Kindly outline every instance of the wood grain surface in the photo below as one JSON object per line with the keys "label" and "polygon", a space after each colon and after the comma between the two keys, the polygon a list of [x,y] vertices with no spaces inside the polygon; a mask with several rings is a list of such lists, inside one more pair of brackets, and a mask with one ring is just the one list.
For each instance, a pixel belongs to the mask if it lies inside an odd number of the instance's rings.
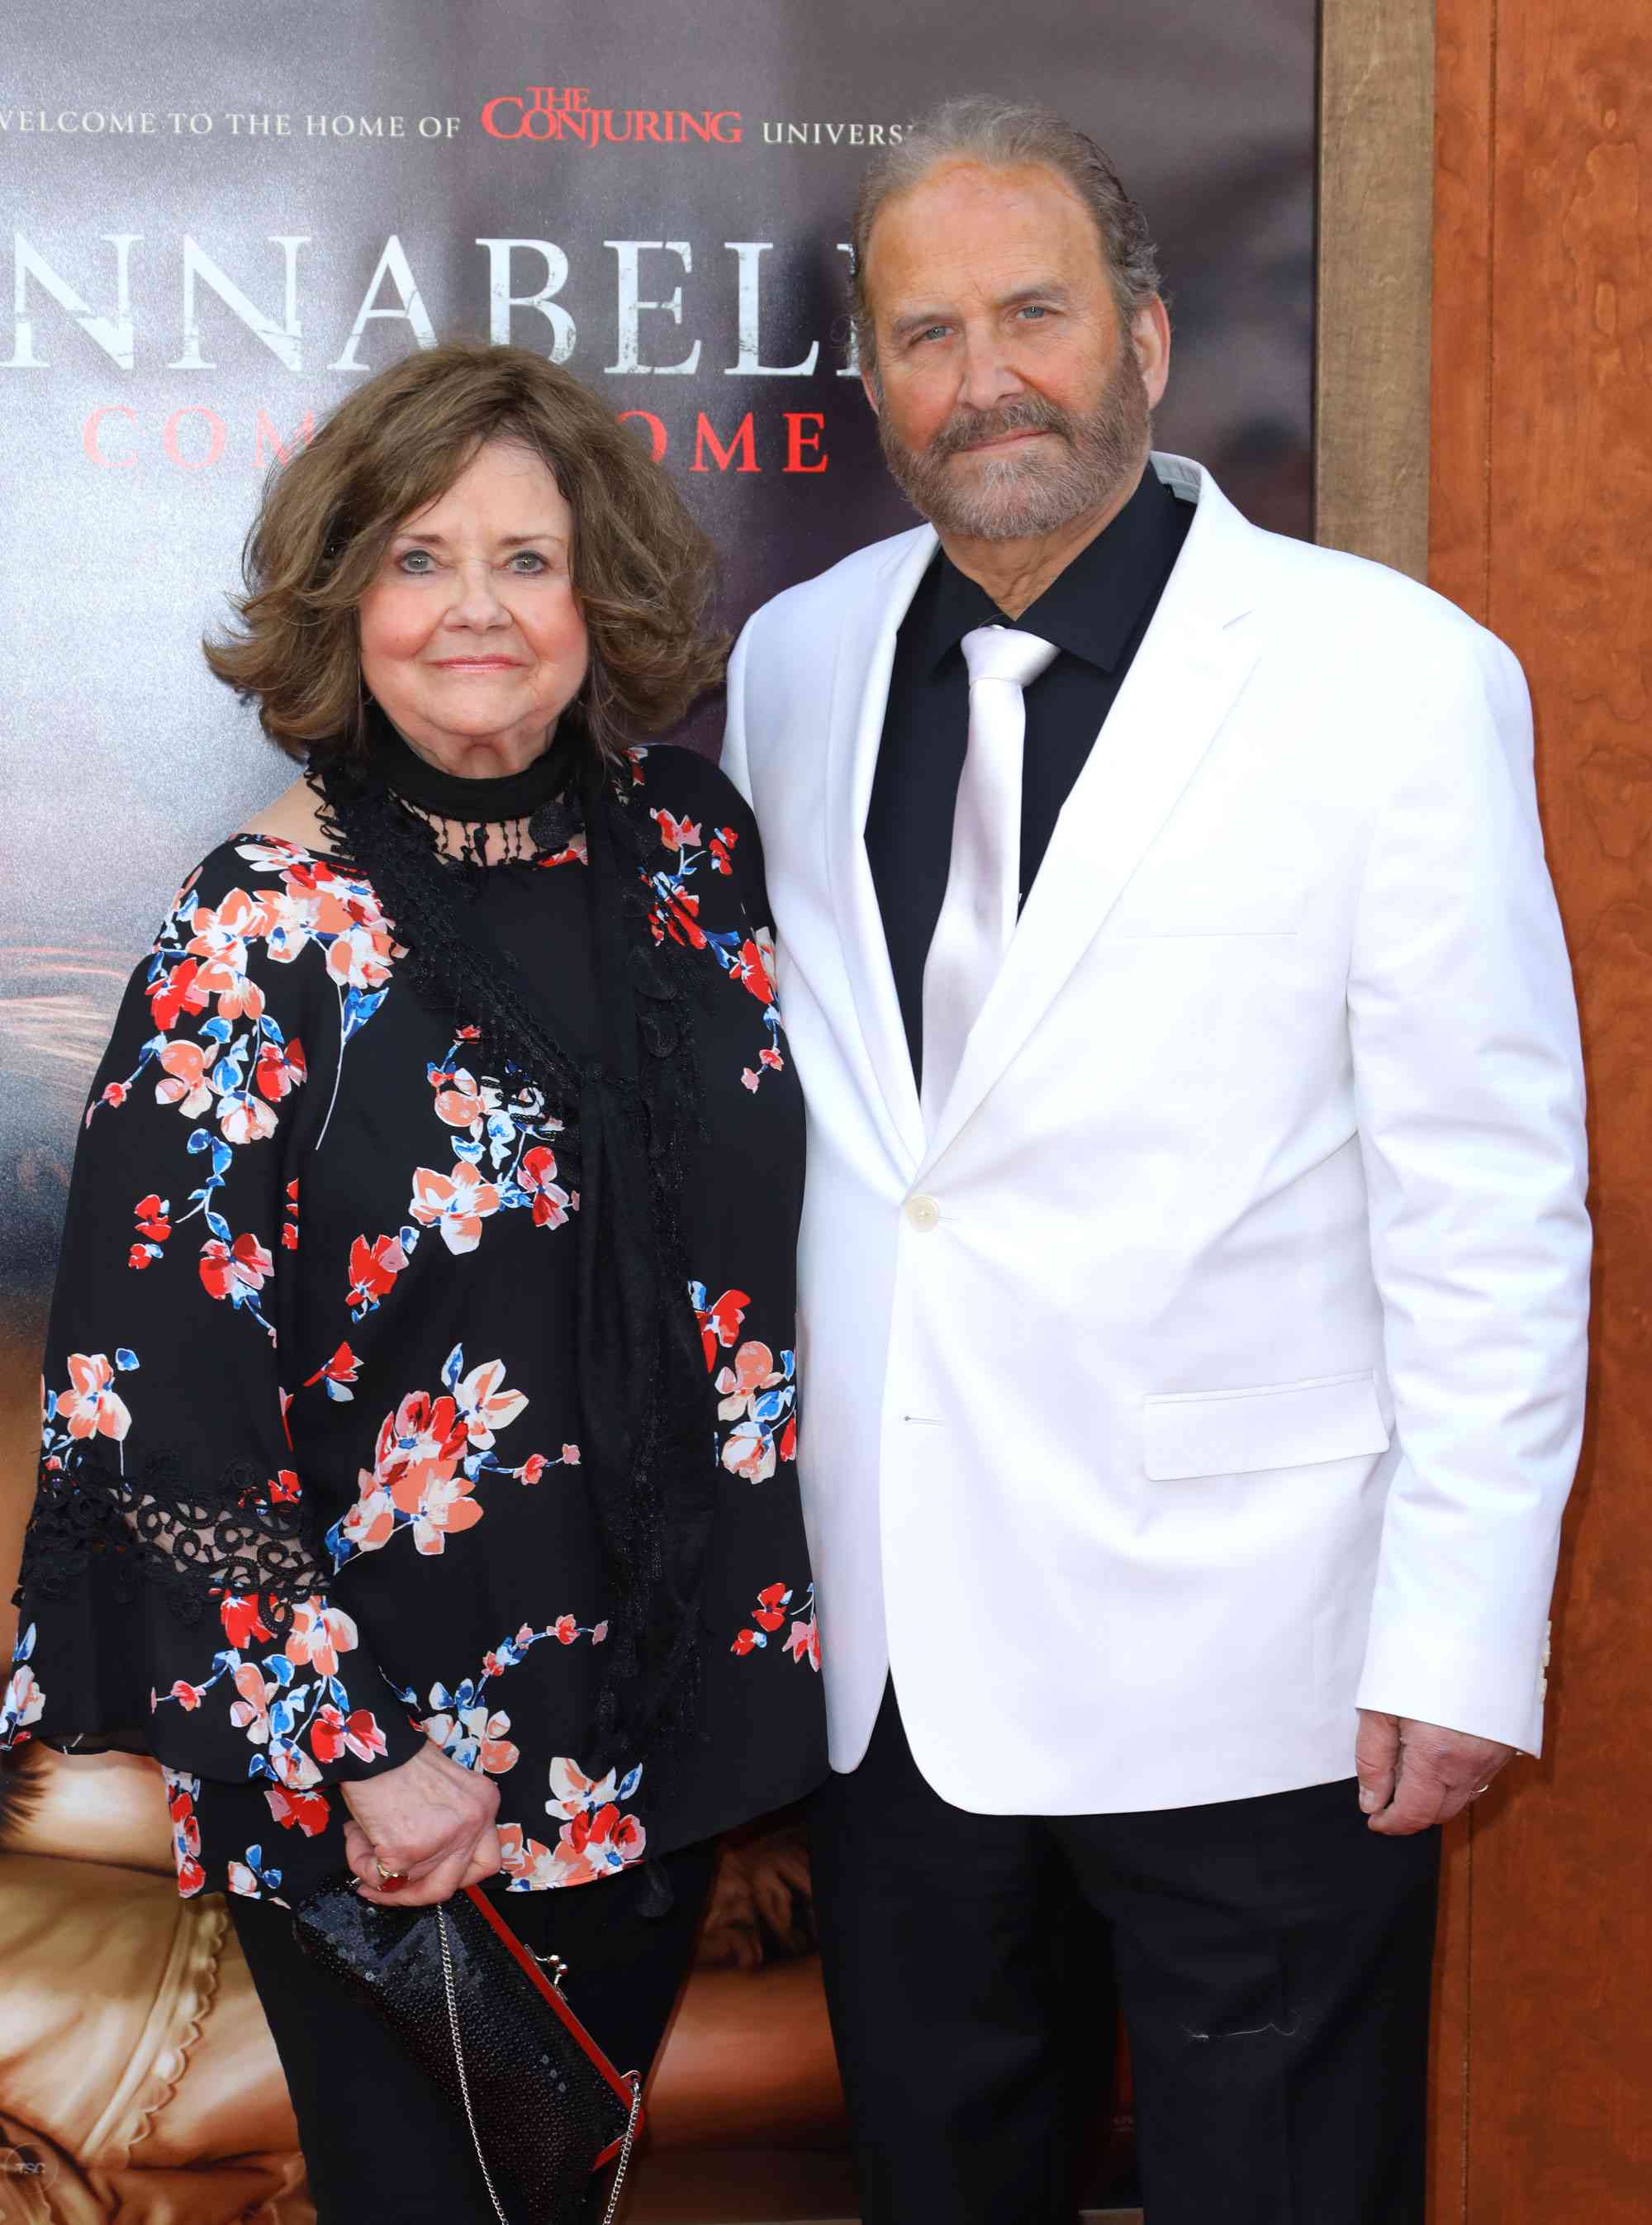
{"label": "wood grain surface", "polygon": [[1647,339],[1652,303],[1652,12],[1639,0],[1439,0],[1430,578],[1510,642],[1524,662],[1536,710],[1540,804],[1577,974],[1591,1099],[1598,1257],[1591,1417],[1556,1595],[1548,1750],[1541,1765],[1520,1765],[1481,1806],[1453,1867],[1434,2155],[1435,2225],[1641,2225],[1652,2211],[1652,1905],[1647,1889],[1652,1700],[1652,1201],[1648,1171],[1652,1126],[1652,405]]}
{"label": "wood grain surface", "polygon": [[1432,165],[1433,19],[1430,0],[1322,0],[1315,396],[1315,539],[1424,577],[1427,555],[1430,181]]}

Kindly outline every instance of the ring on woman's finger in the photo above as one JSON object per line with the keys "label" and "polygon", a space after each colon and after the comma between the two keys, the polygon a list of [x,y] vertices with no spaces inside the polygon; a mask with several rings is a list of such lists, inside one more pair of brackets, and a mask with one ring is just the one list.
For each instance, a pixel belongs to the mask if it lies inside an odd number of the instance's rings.
{"label": "ring on woman's finger", "polygon": [[389,1868],[380,1860],[375,1859],[381,1888],[389,1891],[396,1891],[408,1883],[408,1873]]}

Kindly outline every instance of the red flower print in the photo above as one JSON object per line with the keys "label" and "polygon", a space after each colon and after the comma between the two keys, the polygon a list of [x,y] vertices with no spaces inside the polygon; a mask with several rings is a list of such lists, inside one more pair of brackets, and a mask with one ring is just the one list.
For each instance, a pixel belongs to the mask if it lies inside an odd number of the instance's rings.
{"label": "red flower print", "polygon": [[156,1102],[176,1105],[185,1117],[193,1119],[212,1105],[213,1093],[207,1078],[207,1054],[205,1046],[196,1043],[185,1041],[166,1043],[157,1060],[167,1078],[156,1084]]}
{"label": "red flower print", "polygon": [[319,1709],[310,1737],[316,1758],[325,1765],[331,1764],[346,1751],[363,1761],[371,1761],[388,1753],[388,1743],[370,1711],[362,1708],[354,1709],[347,1718],[331,1702]]}
{"label": "red flower print", "polygon": [[516,1473],[518,1480],[525,1486],[533,1486],[539,1482],[549,1463],[542,1454],[534,1454],[529,1456]]}
{"label": "red flower print", "polygon": [[269,1496],[274,1503],[296,1503],[301,1499],[301,1488],[295,1471],[283,1468],[268,1485]]}
{"label": "red flower print", "polygon": [[496,1430],[506,1427],[525,1410],[529,1402],[525,1394],[503,1388],[504,1368],[503,1361],[497,1359],[475,1366],[456,1386],[454,1402],[472,1446],[484,1449],[494,1445]]}
{"label": "red flower print", "polygon": [[260,1049],[254,1073],[256,1085],[265,1098],[276,1102],[286,1096],[294,1087],[303,1082],[307,1077],[307,1060],[301,1043],[295,1038],[284,1049],[267,1041]]}
{"label": "red flower print", "polygon": [[356,1648],[359,1637],[353,1620],[340,1609],[325,1606],[321,1601],[313,1597],[295,1607],[294,1626],[284,1649],[286,1658],[295,1664],[313,1667],[320,1677],[336,1677],[339,1656]]}
{"label": "red flower print", "polygon": [[226,1141],[237,1145],[266,1139],[275,1132],[278,1117],[269,1104],[263,1103],[245,1091],[229,1090],[220,1097],[218,1110],[218,1125]]}
{"label": "red flower print", "polygon": [[282,1241],[283,1248],[292,1251],[298,1249],[299,1231],[295,1223],[288,1222],[284,1224],[282,1232]]}
{"label": "red flower print", "polygon": [[317,1837],[326,1829],[331,1806],[325,1794],[309,1791],[290,1791],[280,1787],[265,1787],[265,1797],[275,1821],[284,1829],[299,1828],[307,1837]]}
{"label": "red flower print", "polygon": [[750,1629],[744,1629],[737,1635],[731,1649],[736,1655],[743,1657],[750,1654],[756,1646],[758,1642],[756,1633]]}
{"label": "red flower print", "polygon": [[283,1740],[272,1744],[269,1764],[277,1783],[291,1791],[306,1790],[320,1783],[320,1773],[314,1761],[295,1743]]}
{"label": "red flower print", "polygon": [[349,1400],[354,1394],[346,1387],[356,1380],[362,1363],[346,1341],[340,1344],[329,1360],[305,1381],[303,1387],[310,1387],[320,1381],[326,1385],[329,1397],[338,1400]]}
{"label": "red flower print", "polygon": [[687,821],[678,821],[668,810],[651,809],[650,815],[659,827],[662,845],[672,853],[680,853],[683,848],[698,846],[703,839],[700,827]]}
{"label": "red flower print", "polygon": [[500,1203],[498,1189],[484,1180],[475,1166],[465,1161],[456,1161],[450,1176],[422,1166],[415,1170],[410,1214],[421,1226],[437,1226],[449,1252],[456,1256],[473,1251],[479,1241],[483,1220],[497,1212]]}
{"label": "red flower print", "polygon": [[370,1310],[391,1290],[396,1276],[408,1265],[408,1256],[398,1238],[381,1233],[370,1246],[364,1234],[352,1241],[349,1260],[351,1284],[346,1300],[352,1309]]}
{"label": "red flower print", "polygon": [[547,1146],[535,1146],[523,1154],[519,1170],[521,1183],[532,1197],[532,1219],[535,1226],[556,1227],[566,1224],[575,1201],[554,1180],[558,1166],[554,1152]]}
{"label": "red flower print", "polygon": [[238,1650],[255,1640],[266,1641],[272,1639],[274,1633],[263,1617],[260,1594],[253,1593],[226,1595],[220,1602],[219,1613],[225,1633],[231,1645]]}
{"label": "red flower print", "polygon": [[781,1461],[794,1461],[797,1455],[797,1418],[794,1416],[787,1420],[778,1441],[778,1454]]}
{"label": "red flower print", "polygon": [[[391,1506],[411,1517],[415,1550],[427,1556],[442,1553],[447,1534],[463,1531],[481,1519],[484,1509],[472,1499],[472,1482],[455,1472],[469,1442],[467,1424],[451,1398],[432,1398],[421,1392],[408,1395],[381,1426],[373,1477],[362,1480],[387,1492]],[[354,1541],[358,1517],[370,1532],[360,1540],[363,1550],[384,1539],[382,1512],[372,1504],[372,1492],[345,1518],[345,1534]]]}
{"label": "red flower print", "polygon": [[250,1742],[255,1745],[266,1745],[269,1740],[269,1702],[281,1689],[275,1682],[266,1683],[256,1664],[244,1663],[233,1672],[232,1682],[240,1696],[230,1708],[230,1721],[235,1727],[245,1730]]}
{"label": "red flower print", "polygon": [[754,1619],[763,1630],[771,1633],[778,1629],[785,1618],[784,1607],[791,1594],[790,1588],[783,1584],[773,1584],[758,1594],[758,1606],[754,1613]]}
{"label": "red flower print", "polygon": [[140,1200],[133,1210],[139,1234],[156,1243],[163,1243],[170,1235],[169,1205],[153,1192]]}
{"label": "red flower print", "polygon": [[194,931],[186,949],[202,962],[198,979],[220,998],[219,1011],[224,1018],[259,1017],[263,1009],[263,997],[258,986],[246,979],[249,940],[264,937],[271,923],[266,908],[243,889],[231,889],[218,907],[199,906],[193,914],[191,923]]}
{"label": "red flower print", "polygon": [[668,932],[676,943],[700,950],[707,947],[707,938],[698,923],[699,897],[687,892],[673,891],[656,904],[649,920],[655,941],[661,943]]}
{"label": "red flower print", "polygon": [[571,1885],[589,1882],[642,1860],[646,1847],[646,1829],[636,1817],[622,1816],[617,1807],[611,1803],[592,1813],[581,1814],[562,1826],[555,1860],[573,1873],[565,1880]]}
{"label": "red flower print", "polygon": [[358,1552],[379,1550],[395,1532],[396,1507],[387,1491],[372,1487],[372,1479],[364,1470],[358,1474],[364,1489],[341,1522],[339,1533],[344,1541]]}
{"label": "red flower print", "polygon": [[718,1414],[722,1420],[734,1420],[752,1411],[757,1395],[782,1383],[786,1379],[775,1366],[774,1353],[765,1343],[750,1340],[740,1346],[732,1367],[725,1366],[717,1374],[716,1387],[720,1394]]}
{"label": "red flower print", "polygon": [[801,1620],[794,1621],[786,1649],[793,1659],[800,1664],[807,1659],[813,1670],[818,1674],[820,1669],[820,1654],[817,1620],[812,1616],[807,1622]]}
{"label": "red flower print", "polygon": [[721,1463],[730,1473],[753,1485],[766,1480],[775,1473],[775,1455],[772,1441],[765,1436],[762,1425],[754,1421],[742,1421],[722,1446]]}
{"label": "red flower print", "polygon": [[343,985],[365,991],[376,990],[388,983],[395,948],[392,937],[376,907],[370,910],[358,899],[352,899],[348,908],[350,914],[361,913],[337,933],[326,953],[327,970]]}
{"label": "red flower print", "polygon": [[440,1118],[452,1126],[478,1132],[484,1110],[484,1100],[473,1075],[461,1068],[451,1073],[438,1068],[428,1077],[437,1091],[434,1107]]}
{"label": "red flower print", "polygon": [[553,1627],[553,1633],[563,1645],[571,1645],[577,1640],[579,1629],[575,1618],[571,1614],[566,1613],[559,1617]]}
{"label": "red flower print", "polygon": [[733,828],[725,827],[717,831],[709,846],[715,872],[724,875],[731,875],[732,872],[731,853],[738,840],[738,835]]}
{"label": "red flower print", "polygon": [[185,1680],[175,1680],[168,1696],[187,1711],[193,1711],[199,1708],[202,1696],[199,1689]]}
{"label": "red flower print", "polygon": [[128,1264],[130,1268],[136,1270],[145,1270],[152,1260],[161,1256],[160,1247],[142,1245],[135,1245],[130,1248]]}
{"label": "red flower print", "polygon": [[718,1347],[728,1348],[733,1345],[750,1299],[746,1292],[729,1289],[710,1305],[696,1306],[708,1372],[714,1366]]}
{"label": "red flower print", "polygon": [[201,969],[195,959],[186,957],[146,988],[155,1027],[162,1032],[169,1032],[182,1014],[197,1015],[206,1011],[211,999],[209,987],[199,979]]}
{"label": "red flower print", "polygon": [[113,1389],[113,1371],[105,1354],[70,1353],[66,1362],[73,1388],[57,1397],[57,1414],[67,1423],[70,1436],[79,1440],[98,1434],[122,1442],[130,1428],[130,1411]]}
{"label": "red flower print", "polygon": [[248,1297],[258,1292],[274,1267],[273,1255],[250,1233],[236,1237],[231,1245],[214,1237],[204,1246],[199,1271],[203,1284],[212,1296],[221,1301],[238,1292]]}
{"label": "red flower print", "polygon": [[187,1898],[200,1891],[205,1882],[205,1871],[199,1859],[201,1843],[199,1823],[193,1803],[199,1781],[189,1775],[168,1770],[163,1772],[168,1791],[168,1812],[172,1825],[174,1854],[181,1897]]}
{"label": "red flower print", "polygon": [[774,988],[764,959],[764,955],[756,941],[749,937],[743,944],[731,968],[732,977],[738,981],[761,1003],[766,1005],[773,1000]]}

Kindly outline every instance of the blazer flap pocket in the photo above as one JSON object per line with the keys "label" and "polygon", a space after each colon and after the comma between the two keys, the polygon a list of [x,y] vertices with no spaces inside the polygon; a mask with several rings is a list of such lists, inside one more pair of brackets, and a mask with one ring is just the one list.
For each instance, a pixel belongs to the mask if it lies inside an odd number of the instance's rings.
{"label": "blazer flap pocket", "polygon": [[1145,1467],[1149,1479],[1168,1480],[1291,1467],[1382,1453],[1390,1442],[1371,1370],[1244,1390],[1149,1396],[1144,1403]]}

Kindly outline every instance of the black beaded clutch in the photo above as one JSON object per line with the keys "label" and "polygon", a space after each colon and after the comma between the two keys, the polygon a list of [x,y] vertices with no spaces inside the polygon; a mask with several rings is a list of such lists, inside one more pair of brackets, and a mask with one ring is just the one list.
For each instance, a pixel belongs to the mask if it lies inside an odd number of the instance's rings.
{"label": "black beaded clutch", "polygon": [[322,1889],[294,1911],[297,1939],[319,1964],[367,1991],[379,2013],[465,2118],[498,2225],[573,2225],[584,2215],[591,2174],[617,2157],[620,2162],[604,2221],[612,2220],[642,2117],[640,2076],[617,2071],[561,1995],[562,1965],[549,1979],[484,1892],[470,1887],[439,1906],[402,1911],[362,1900],[352,1880]]}

